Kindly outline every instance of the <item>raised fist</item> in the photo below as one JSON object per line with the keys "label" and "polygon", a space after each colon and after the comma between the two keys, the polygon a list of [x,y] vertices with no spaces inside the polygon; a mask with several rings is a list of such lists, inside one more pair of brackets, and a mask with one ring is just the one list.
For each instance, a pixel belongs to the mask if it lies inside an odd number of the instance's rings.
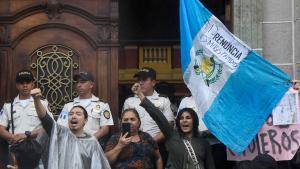
{"label": "raised fist", "polygon": [[135,83],[132,87],[131,89],[134,94],[139,94],[141,91],[141,87],[139,83]]}
{"label": "raised fist", "polygon": [[32,89],[30,92],[31,96],[34,98],[40,98],[42,95],[41,90],[38,88],[34,88],[36,89]]}

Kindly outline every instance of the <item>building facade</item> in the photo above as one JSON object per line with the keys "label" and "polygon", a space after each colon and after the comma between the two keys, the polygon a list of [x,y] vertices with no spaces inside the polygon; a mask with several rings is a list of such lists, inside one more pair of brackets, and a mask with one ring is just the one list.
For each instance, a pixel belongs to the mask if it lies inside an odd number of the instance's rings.
{"label": "building facade", "polygon": [[290,75],[294,79],[300,79],[300,43],[300,0],[288,0],[284,1],[280,0],[233,0],[233,33],[251,47],[261,54],[266,59]]}
{"label": "building facade", "polygon": [[[96,78],[96,87],[93,92],[110,103],[113,114],[116,118],[125,98],[130,94],[130,87],[133,82],[133,75],[140,67],[149,66],[157,70],[158,74],[158,81],[167,81],[174,90],[175,101],[179,101],[188,91],[183,83],[180,65],[179,1],[171,0],[128,0],[124,1],[110,0],[91,0],[87,1],[63,0],[9,0],[1,0],[0,6],[0,105],[12,99],[16,95],[14,76],[17,71],[24,68],[32,70],[36,76],[37,86],[42,88],[44,94],[51,104],[51,108],[58,113],[64,104],[76,96],[73,87],[72,75],[81,71],[90,71]],[[292,78],[300,79],[300,27],[299,23],[300,13],[300,0],[230,0],[226,1],[212,0],[202,0],[205,6],[210,10],[238,37],[272,63],[291,75]]]}

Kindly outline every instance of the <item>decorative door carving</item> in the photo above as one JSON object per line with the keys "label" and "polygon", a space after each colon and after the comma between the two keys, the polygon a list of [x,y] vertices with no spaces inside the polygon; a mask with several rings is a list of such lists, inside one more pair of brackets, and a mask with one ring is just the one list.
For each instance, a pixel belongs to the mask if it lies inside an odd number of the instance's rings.
{"label": "decorative door carving", "polygon": [[31,61],[31,67],[36,73],[36,81],[37,87],[41,88],[43,94],[49,102],[49,107],[54,115],[59,115],[59,114],[65,103],[73,99],[76,94],[73,89],[73,80],[72,78],[74,74],[79,68],[79,57],[77,53],[72,49],[66,46],[58,44],[53,44],[51,45],[47,45],[39,48],[32,53],[30,57]]}

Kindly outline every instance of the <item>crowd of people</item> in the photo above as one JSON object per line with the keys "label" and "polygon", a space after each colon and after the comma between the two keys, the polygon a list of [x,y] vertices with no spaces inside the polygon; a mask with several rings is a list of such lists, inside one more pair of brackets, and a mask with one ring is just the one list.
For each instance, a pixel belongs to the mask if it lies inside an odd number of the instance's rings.
{"label": "crowd of people", "polygon": [[[184,98],[175,114],[168,97],[160,94],[155,90],[156,80],[156,73],[154,69],[146,67],[139,70],[133,77],[136,82],[131,89],[134,95],[125,100],[119,120],[121,124],[129,123],[129,130],[121,129],[118,133],[111,134],[109,126],[114,125],[113,119],[110,109],[109,104],[94,95],[91,91],[95,85],[93,76],[88,72],[81,72],[73,77],[78,97],[71,102],[66,104],[58,117],[57,122],[53,117],[51,112],[48,108],[48,102],[43,98],[41,89],[34,87],[34,76],[29,70],[20,70],[16,76],[16,87],[18,91],[18,95],[12,102],[4,104],[0,114],[0,164],[10,169],[32,169],[36,168],[61,169],[137,169],[224,169],[228,167],[226,163],[226,147],[210,134],[202,120],[203,113],[199,112],[193,98],[189,97]],[[241,169],[248,165],[248,169],[258,163],[261,168],[265,164],[258,160],[240,162],[234,168]],[[271,159],[267,155],[257,159]]]}

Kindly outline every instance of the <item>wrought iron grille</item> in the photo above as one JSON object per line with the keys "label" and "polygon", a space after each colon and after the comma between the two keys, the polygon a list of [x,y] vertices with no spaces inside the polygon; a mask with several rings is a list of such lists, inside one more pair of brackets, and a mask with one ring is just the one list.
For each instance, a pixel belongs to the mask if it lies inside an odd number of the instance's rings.
{"label": "wrought iron grille", "polygon": [[68,47],[63,45],[56,44],[52,45],[48,45],[41,47],[33,52],[30,57],[31,59],[31,67],[36,73],[36,81],[37,87],[41,88],[43,95],[47,99],[49,103],[49,107],[55,116],[59,114],[64,104],[72,100],[76,96],[76,92],[73,91],[73,75],[79,68],[79,55],[75,51]]}

